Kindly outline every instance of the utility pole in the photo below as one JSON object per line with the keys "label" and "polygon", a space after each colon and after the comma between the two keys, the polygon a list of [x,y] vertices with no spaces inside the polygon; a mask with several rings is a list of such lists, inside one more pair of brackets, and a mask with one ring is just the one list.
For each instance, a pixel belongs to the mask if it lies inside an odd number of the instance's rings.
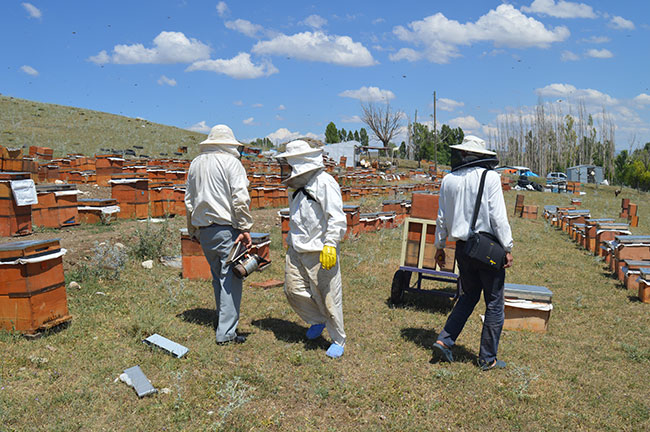
{"label": "utility pole", "polygon": [[433,123],[434,133],[434,164],[436,176],[437,176],[438,166],[437,154],[438,140],[437,132],[436,111],[436,93],[434,90],[433,95],[433,117],[434,125]]}

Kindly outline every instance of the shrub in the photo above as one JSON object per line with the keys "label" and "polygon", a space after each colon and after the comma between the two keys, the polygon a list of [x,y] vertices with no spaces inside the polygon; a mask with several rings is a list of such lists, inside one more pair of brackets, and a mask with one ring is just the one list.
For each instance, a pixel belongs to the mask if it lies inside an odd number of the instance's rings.
{"label": "shrub", "polygon": [[127,255],[123,249],[107,242],[99,243],[95,242],[94,246],[86,261],[78,263],[70,270],[66,274],[67,280],[74,280],[79,282],[106,279],[112,280],[119,279],[120,273],[127,261]]}
{"label": "shrub", "polygon": [[130,253],[133,257],[144,260],[149,259],[155,260],[165,255],[165,250],[168,242],[171,236],[171,230],[167,221],[161,224],[158,230],[154,225],[147,222],[144,227],[136,229],[136,238],[130,249]]}

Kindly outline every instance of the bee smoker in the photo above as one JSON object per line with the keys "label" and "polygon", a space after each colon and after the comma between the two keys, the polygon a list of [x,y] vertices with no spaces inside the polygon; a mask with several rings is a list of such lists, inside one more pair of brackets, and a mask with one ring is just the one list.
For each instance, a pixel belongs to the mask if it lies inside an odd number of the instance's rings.
{"label": "bee smoker", "polygon": [[232,269],[235,276],[241,279],[244,279],[255,271],[260,270],[260,266],[270,262],[256,254],[252,254],[241,242],[237,242],[232,248],[227,259],[226,264],[231,264],[233,265]]}

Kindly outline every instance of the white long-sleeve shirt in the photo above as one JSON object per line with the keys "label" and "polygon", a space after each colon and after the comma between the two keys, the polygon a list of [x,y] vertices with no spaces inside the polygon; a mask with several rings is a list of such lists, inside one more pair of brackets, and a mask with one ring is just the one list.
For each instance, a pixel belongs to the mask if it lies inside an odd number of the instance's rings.
{"label": "white long-sleeve shirt", "polygon": [[188,229],[190,233],[197,228],[208,226],[212,224],[229,225],[241,231],[250,231],[253,224],[252,217],[249,209],[250,203],[250,198],[247,188],[249,184],[243,164],[227,149],[221,149],[217,146],[205,146],[201,153],[192,161],[188,173],[185,203],[187,209]]}
{"label": "white long-sleeve shirt", "polygon": [[[469,167],[450,173],[444,177],[441,185],[439,203],[439,209],[436,222],[436,232],[435,247],[440,249],[444,247],[446,240],[455,241],[460,240],[465,241],[469,237],[471,223],[479,187],[481,175],[485,169],[478,167]],[[507,252],[511,251],[513,244],[511,229],[508,221],[506,208],[499,174],[491,170],[486,175],[485,184],[475,228],[476,232],[489,232],[497,237]]]}
{"label": "white long-sleeve shirt", "polygon": [[321,171],[314,175],[303,187],[314,200],[310,199],[300,191],[293,199],[293,191],[289,191],[290,217],[290,228],[287,241],[297,252],[321,252],[324,245],[336,247],[343,237],[347,229],[347,220],[343,209],[342,198],[339,185],[333,177],[325,172]]}

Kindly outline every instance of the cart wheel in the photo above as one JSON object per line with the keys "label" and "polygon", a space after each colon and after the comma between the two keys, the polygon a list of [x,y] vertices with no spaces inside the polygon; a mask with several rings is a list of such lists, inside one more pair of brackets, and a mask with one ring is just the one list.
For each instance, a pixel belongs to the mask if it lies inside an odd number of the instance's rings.
{"label": "cart wheel", "polygon": [[405,288],[408,288],[410,282],[411,272],[402,270],[397,270],[394,275],[391,288],[391,295],[390,299],[392,304],[398,304],[402,303]]}

